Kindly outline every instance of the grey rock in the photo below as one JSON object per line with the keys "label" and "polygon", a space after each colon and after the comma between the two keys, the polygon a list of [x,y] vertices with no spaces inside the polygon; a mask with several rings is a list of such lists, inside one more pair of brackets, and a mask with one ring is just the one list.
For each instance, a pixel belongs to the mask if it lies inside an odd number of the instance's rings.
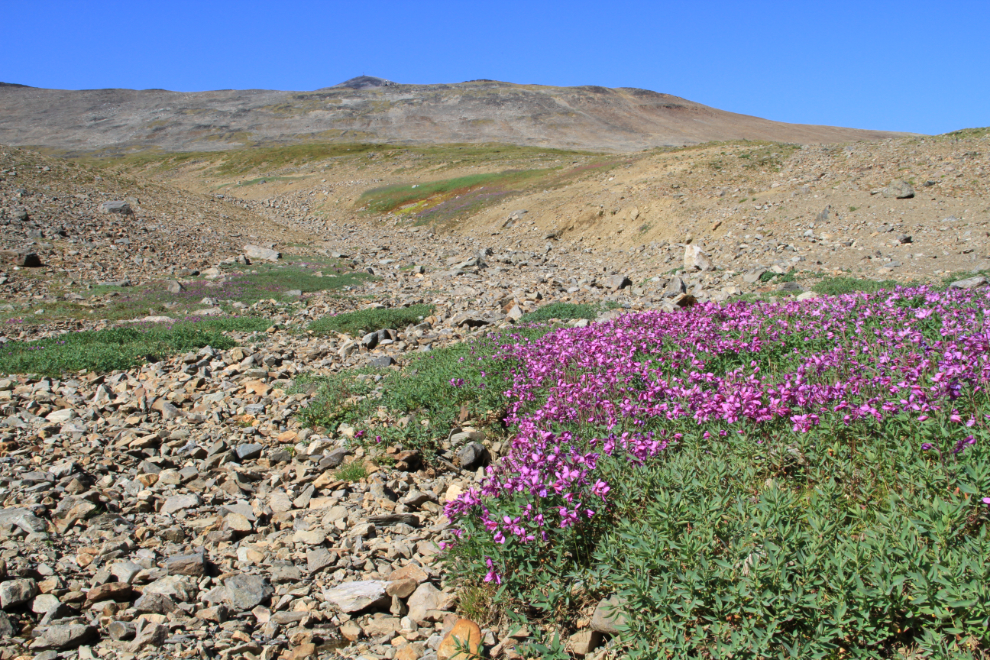
{"label": "grey rock", "polygon": [[328,469],[337,467],[342,464],[344,459],[352,452],[346,448],[338,448],[323,456],[320,461],[320,467],[324,469]]}
{"label": "grey rock", "polygon": [[32,252],[15,250],[0,250],[0,264],[4,264],[21,267],[33,268],[42,266],[42,262],[37,254]]}
{"label": "grey rock", "polygon": [[614,291],[624,289],[632,284],[631,280],[627,277],[623,275],[611,275],[605,282],[605,288]]}
{"label": "grey rock", "polygon": [[45,629],[34,648],[65,650],[77,648],[82,645],[96,642],[99,637],[99,632],[94,626],[74,624],[54,625]]}
{"label": "grey rock", "polygon": [[257,459],[261,456],[264,446],[256,443],[246,444],[238,446],[235,451],[237,456],[240,461],[251,460]]}
{"label": "grey rock", "polygon": [[169,631],[168,626],[158,623],[146,623],[137,633],[136,638],[127,646],[130,652],[135,653],[146,647],[160,647],[164,646]]}
{"label": "grey rock", "polygon": [[166,289],[169,293],[174,294],[178,294],[185,290],[185,288],[179,281],[175,280],[168,280],[166,283]]}
{"label": "grey rock", "polygon": [[34,613],[43,615],[52,610],[59,607],[61,604],[58,598],[51,594],[39,594],[33,600],[31,608]]}
{"label": "grey rock", "polygon": [[0,611],[0,639],[8,639],[14,636],[15,630],[13,625],[6,614]]}
{"label": "grey rock", "polygon": [[312,574],[328,567],[333,566],[336,562],[336,557],[323,547],[307,550],[307,571]]}
{"label": "grey rock", "polygon": [[948,286],[951,288],[968,290],[984,286],[986,285],[988,281],[986,277],[982,276],[977,276],[969,278],[955,281]]}
{"label": "grey rock", "polygon": [[902,180],[894,180],[887,187],[883,189],[882,195],[886,198],[906,199],[915,197],[915,192],[911,186],[906,182]]}
{"label": "grey rock", "polygon": [[127,215],[133,213],[131,206],[126,201],[118,200],[103,202],[99,207],[101,212]]}
{"label": "grey rock", "polygon": [[189,578],[182,576],[165,576],[147,585],[143,589],[143,597],[153,594],[163,594],[174,600],[185,602],[191,601],[196,591],[196,586],[190,583]]}
{"label": "grey rock", "polygon": [[686,292],[686,286],[683,280],[679,276],[674,276],[668,281],[662,295],[667,298],[673,298]]}
{"label": "grey rock", "polygon": [[689,271],[699,270],[702,271],[712,270],[713,267],[706,254],[697,245],[685,245],[684,262],[684,270]]}
{"label": "grey rock", "polygon": [[484,446],[477,442],[472,442],[460,449],[456,454],[456,458],[459,465],[462,469],[470,470],[474,470],[482,466],[487,465],[490,461],[490,455],[488,451]]}
{"label": "grey rock", "polygon": [[619,626],[624,626],[626,621],[622,609],[622,605],[620,600],[616,595],[599,602],[594,612],[590,626],[592,630],[613,635],[619,633]]}
{"label": "grey rock", "polygon": [[428,491],[424,492],[414,488],[409,491],[399,502],[407,506],[419,507],[426,502],[437,502],[437,496]]}
{"label": "grey rock", "polygon": [[408,599],[407,604],[409,609],[408,616],[418,624],[422,624],[426,620],[427,614],[430,610],[435,610],[439,608],[440,604],[441,591],[431,584],[427,582],[419,585],[416,590]]}
{"label": "grey rock", "polygon": [[107,632],[113,640],[120,641],[126,641],[134,638],[136,631],[134,624],[130,622],[118,621],[112,621],[107,627]]}
{"label": "grey rock", "polygon": [[370,350],[375,348],[379,341],[379,337],[377,332],[373,332],[367,334],[362,337],[361,341],[361,345]]}
{"label": "grey rock", "polygon": [[270,261],[274,262],[280,259],[282,254],[275,250],[254,245],[246,245],[244,248],[244,254],[248,259]]}
{"label": "grey rock", "polygon": [[134,604],[134,608],[141,613],[167,614],[176,611],[178,607],[171,597],[162,593],[144,593]]}
{"label": "grey rock", "polygon": [[274,594],[274,590],[267,578],[261,575],[240,574],[224,579],[224,586],[227,591],[227,603],[236,610],[243,611],[249,610],[261,604]]}
{"label": "grey rock", "polygon": [[754,284],[759,282],[761,277],[766,271],[765,269],[756,269],[743,275],[743,280],[745,283]]}
{"label": "grey rock", "polygon": [[389,582],[377,580],[347,582],[332,588],[323,590],[324,599],[334,605],[340,612],[353,613],[376,607],[384,607],[391,603],[391,598],[385,593]]}
{"label": "grey rock", "polygon": [[287,562],[273,562],[270,577],[272,581],[277,584],[297,582],[303,579],[302,572],[294,564]]}
{"label": "grey rock", "polygon": [[34,579],[27,578],[21,579],[10,580],[0,583],[0,608],[7,610],[20,606],[32,600],[37,593],[37,587]]}
{"label": "grey rock", "polygon": [[185,509],[194,508],[201,505],[201,500],[199,496],[194,494],[187,494],[185,495],[176,495],[166,499],[161,509],[160,513],[164,515],[169,515]]}
{"label": "grey rock", "polygon": [[165,563],[165,567],[169,575],[204,576],[207,571],[207,564],[205,556],[200,553],[193,553],[184,555],[169,557]]}
{"label": "grey rock", "polygon": [[46,531],[46,526],[43,520],[34,515],[30,510],[19,508],[13,508],[0,510],[0,526],[12,525],[17,527],[28,533],[40,533]]}
{"label": "grey rock", "polygon": [[369,365],[375,368],[385,368],[390,366],[395,363],[394,359],[389,356],[378,356],[369,360]]}

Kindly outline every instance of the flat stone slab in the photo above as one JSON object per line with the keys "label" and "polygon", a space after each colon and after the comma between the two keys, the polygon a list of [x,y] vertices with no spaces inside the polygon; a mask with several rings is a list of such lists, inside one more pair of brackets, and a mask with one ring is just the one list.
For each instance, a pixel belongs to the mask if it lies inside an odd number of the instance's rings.
{"label": "flat stone slab", "polygon": [[324,598],[342,612],[349,613],[359,612],[366,609],[389,602],[390,600],[386,593],[388,582],[377,580],[348,582],[323,591]]}

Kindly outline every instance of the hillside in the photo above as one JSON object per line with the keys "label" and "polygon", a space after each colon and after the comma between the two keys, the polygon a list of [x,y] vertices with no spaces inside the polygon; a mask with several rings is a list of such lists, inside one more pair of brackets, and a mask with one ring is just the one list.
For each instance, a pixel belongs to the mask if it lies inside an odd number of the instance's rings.
{"label": "hillside", "polygon": [[498,142],[518,145],[617,152],[632,152],[660,146],[678,146],[714,141],[747,139],[802,143],[828,143],[882,139],[895,134],[876,131],[782,123],[723,111],[670,95],[642,89],[524,85],[484,80],[452,84],[404,85],[368,76],[316,91],[229,90],[189,93],[154,90],[101,89],[71,91],[0,85],[0,143],[87,152],[155,148],[167,151],[212,151],[255,145],[319,140],[324,141],[421,144],[461,142],[474,143]]}
{"label": "hillside", "polygon": [[[990,128],[936,136],[894,136],[775,124],[637,90],[549,89],[486,82],[413,88],[365,76],[321,92],[58,92],[0,85],[0,98],[18,111],[0,115],[0,129],[43,147],[0,147],[0,658],[260,658],[270,660],[461,660],[465,643],[474,657],[633,660],[744,657],[987,659],[990,639],[990,458],[990,356],[985,313],[990,301]],[[777,140],[727,139],[627,151],[668,131],[686,142],[746,129]],[[541,133],[594,146],[580,149],[526,144]],[[464,116],[508,116],[503,127],[464,121]],[[312,133],[331,114],[346,128]],[[415,123],[414,104],[443,121]],[[556,124],[552,108],[583,107]],[[402,129],[415,139],[375,142]],[[814,145],[813,135],[848,141]]]}

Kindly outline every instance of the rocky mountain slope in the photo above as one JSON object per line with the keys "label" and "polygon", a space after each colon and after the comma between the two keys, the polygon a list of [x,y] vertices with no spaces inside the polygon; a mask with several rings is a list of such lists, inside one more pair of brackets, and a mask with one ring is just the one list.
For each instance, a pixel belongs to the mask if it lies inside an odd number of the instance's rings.
{"label": "rocky mountain slope", "polygon": [[188,93],[153,90],[51,90],[9,85],[0,87],[0,143],[90,152],[152,147],[170,151],[227,149],[254,144],[310,140],[393,143],[494,142],[535,146],[627,152],[656,147],[740,139],[808,143],[824,143],[882,139],[893,134],[877,131],[781,123],[716,109],[673,96],[642,89],[524,85],[484,80],[453,84],[403,85],[367,76],[332,87],[309,92],[258,90],[228,90]]}
{"label": "rocky mountain slope", "polygon": [[[425,426],[437,450],[435,456],[374,440],[348,423],[309,424],[304,412],[326,396],[318,384],[343,375],[368,388],[337,396],[346,406],[376,395],[384,377],[416,378],[416,361],[497,330],[511,332],[550,303],[591,316],[566,322],[579,327],[643,309],[681,314],[699,304],[761,299],[773,304],[897,280],[986,287],[990,238],[990,137],[986,130],[933,138],[906,137],[823,146],[734,141],[632,154],[599,154],[537,148],[304,144],[292,148],[87,159],[0,146],[0,362],[24,345],[54,353],[79,330],[114,330],[254,319],[255,330],[224,330],[217,343],[111,370],[68,369],[56,376],[20,369],[0,376],[0,660],[24,657],[352,658],[450,660],[456,635],[477,644],[490,657],[517,659],[525,642],[549,631],[481,618],[445,571],[438,551],[454,535],[442,505],[479,482],[479,468],[505,454],[509,441],[495,416],[462,411],[444,427],[381,407],[359,424],[380,430]],[[565,632],[570,653],[598,660],[617,657],[614,626],[598,598],[583,602]],[[407,312],[413,305],[430,307],[399,324],[370,331],[319,331],[318,324],[351,312]],[[185,118],[162,128],[161,145],[231,146],[211,139],[210,113],[176,113]],[[54,130],[52,140],[81,149],[105,147],[117,130],[80,127]],[[370,78],[327,93],[364,101],[402,93],[403,87]],[[570,90],[571,99],[606,97],[618,105],[637,97],[631,90]],[[506,91],[497,83],[470,83],[474,100]],[[109,105],[104,120],[126,132],[131,117]],[[276,92],[251,92],[252,102],[275,104]],[[200,122],[199,143],[187,143],[194,120]],[[708,112],[685,103],[682,116]],[[287,110],[285,122],[310,121]]]}

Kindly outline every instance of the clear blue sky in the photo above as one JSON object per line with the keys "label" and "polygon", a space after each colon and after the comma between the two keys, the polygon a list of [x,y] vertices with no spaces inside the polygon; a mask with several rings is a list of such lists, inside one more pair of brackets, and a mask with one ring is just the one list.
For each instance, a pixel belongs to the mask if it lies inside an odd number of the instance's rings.
{"label": "clear blue sky", "polygon": [[365,73],[405,83],[460,82],[481,77],[523,83],[641,87],[676,95],[722,109],[783,121],[929,133],[990,124],[990,1],[795,0],[774,2],[756,0],[600,1],[405,2],[372,0],[330,1],[90,0],[60,1],[5,0],[2,12],[4,28],[0,46],[0,81],[52,88],[163,88],[182,91],[240,88],[313,90]]}

